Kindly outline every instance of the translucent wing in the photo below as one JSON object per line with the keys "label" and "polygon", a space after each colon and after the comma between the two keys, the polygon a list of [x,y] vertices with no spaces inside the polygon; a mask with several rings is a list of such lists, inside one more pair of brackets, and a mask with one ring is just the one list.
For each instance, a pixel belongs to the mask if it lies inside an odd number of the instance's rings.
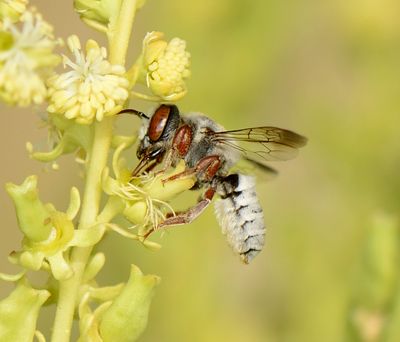
{"label": "translucent wing", "polygon": [[231,168],[230,173],[237,173],[253,175],[258,179],[264,182],[270,181],[276,178],[278,174],[277,170],[271,167],[265,162],[247,158],[248,157],[243,157]]}
{"label": "translucent wing", "polygon": [[[288,160],[294,158],[298,153],[298,149],[306,144],[307,138],[289,130],[268,126],[263,127],[259,127],[217,132],[207,132],[212,141],[224,144],[241,152],[245,158],[262,165],[267,161]],[[238,146],[237,142],[241,143]]]}

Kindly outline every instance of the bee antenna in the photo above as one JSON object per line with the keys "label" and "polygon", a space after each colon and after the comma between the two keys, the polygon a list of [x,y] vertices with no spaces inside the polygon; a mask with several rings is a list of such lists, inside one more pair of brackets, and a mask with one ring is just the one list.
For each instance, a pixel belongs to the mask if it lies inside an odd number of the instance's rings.
{"label": "bee antenna", "polygon": [[124,109],[119,112],[118,115],[121,114],[133,114],[139,116],[140,118],[144,118],[148,120],[149,120],[149,117],[144,113],[140,111],[133,109],[132,109],[126,108],[128,109]]}

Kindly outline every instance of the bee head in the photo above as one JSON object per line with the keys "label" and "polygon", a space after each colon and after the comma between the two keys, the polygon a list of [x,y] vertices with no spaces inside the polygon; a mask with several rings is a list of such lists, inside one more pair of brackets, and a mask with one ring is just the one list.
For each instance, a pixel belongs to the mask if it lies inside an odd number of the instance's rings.
{"label": "bee head", "polygon": [[165,151],[168,144],[172,140],[180,122],[180,116],[178,106],[167,104],[161,104],[155,111],[147,125],[147,130],[142,138],[137,151],[137,156],[140,160],[144,158],[149,161],[154,159],[161,158]]}

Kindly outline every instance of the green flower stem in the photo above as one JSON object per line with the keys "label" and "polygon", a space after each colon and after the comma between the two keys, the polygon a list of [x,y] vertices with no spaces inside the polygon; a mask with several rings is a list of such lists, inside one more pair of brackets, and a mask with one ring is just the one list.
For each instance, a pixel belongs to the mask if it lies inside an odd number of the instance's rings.
{"label": "green flower stem", "polygon": [[[89,156],[80,222],[78,229],[88,229],[95,224],[99,209],[100,201],[102,193],[101,188],[101,175],[103,170],[106,165],[109,153],[113,129],[113,117],[106,118],[101,122],[95,124],[95,132]],[[79,288],[81,284],[84,271],[90,257],[92,251],[92,247],[74,248],[71,255],[71,264],[74,274],[70,279],[60,282],[60,289],[52,337],[52,342],[68,342],[70,338],[76,301]],[[136,9],[136,0],[123,0],[119,17],[109,36],[110,63],[114,64],[119,64],[124,65]]]}
{"label": "green flower stem", "polygon": [[109,39],[109,48],[110,54],[109,59],[112,64],[116,64],[125,65],[125,59],[129,44],[129,40],[132,30],[133,23],[136,11],[137,4],[137,0],[124,0],[122,3],[119,17],[115,24],[110,28]]}
{"label": "green flower stem", "polygon": [[[82,206],[82,212],[78,229],[87,229],[95,223],[98,212],[101,195],[101,172],[106,165],[111,139],[113,128],[113,122],[112,118],[105,118],[102,122],[96,123],[93,143],[88,164],[86,181]],[[71,278],[60,282],[60,290],[52,338],[53,342],[69,342],[72,325],[73,317],[78,290],[82,280],[82,276],[92,251],[92,247],[84,248],[73,248],[71,259],[71,264],[74,274]]]}

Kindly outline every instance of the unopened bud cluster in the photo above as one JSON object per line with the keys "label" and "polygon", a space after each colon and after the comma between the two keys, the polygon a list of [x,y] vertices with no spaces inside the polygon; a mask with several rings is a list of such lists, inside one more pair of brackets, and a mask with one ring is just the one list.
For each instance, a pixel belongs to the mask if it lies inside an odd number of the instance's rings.
{"label": "unopened bud cluster", "polygon": [[158,32],[149,32],[144,39],[143,44],[141,79],[158,99],[168,101],[176,101],[183,97],[187,91],[186,81],[190,76],[190,54],[186,49],[186,42],[179,38],[173,38],[169,43],[163,40],[164,33]]}

